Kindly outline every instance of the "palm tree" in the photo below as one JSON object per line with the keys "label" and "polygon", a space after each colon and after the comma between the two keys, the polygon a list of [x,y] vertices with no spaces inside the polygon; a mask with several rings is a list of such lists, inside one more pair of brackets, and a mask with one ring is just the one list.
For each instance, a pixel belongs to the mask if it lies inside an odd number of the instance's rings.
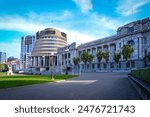
{"label": "palm tree", "polygon": [[84,63],[85,65],[85,71],[86,69],[86,65],[88,61],[88,53],[84,50],[81,55],[81,59]]}
{"label": "palm tree", "polygon": [[103,54],[103,58],[105,59],[106,65],[106,67],[109,60],[109,52],[108,51],[104,53]]}
{"label": "palm tree", "polygon": [[96,55],[98,61],[100,64],[103,57],[103,52],[100,50],[99,50]]}
{"label": "palm tree", "polygon": [[[131,56],[132,52],[134,52],[134,49],[128,44],[124,45],[122,48],[122,52],[123,56],[126,61],[126,65],[128,61],[128,60]],[[127,70],[127,67],[126,68]]]}
{"label": "palm tree", "polygon": [[118,68],[118,64],[121,57],[121,54],[119,53],[114,53],[114,61],[115,61],[117,65],[117,70]]}
{"label": "palm tree", "polygon": [[89,64],[91,64],[93,60],[94,56],[92,55],[88,55],[88,60]]}

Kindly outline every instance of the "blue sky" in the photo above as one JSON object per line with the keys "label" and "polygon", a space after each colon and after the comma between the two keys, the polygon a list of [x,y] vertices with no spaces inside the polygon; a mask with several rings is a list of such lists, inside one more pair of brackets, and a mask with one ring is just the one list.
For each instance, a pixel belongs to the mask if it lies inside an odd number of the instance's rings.
{"label": "blue sky", "polygon": [[20,58],[20,44],[21,36],[32,35],[36,33],[36,32],[45,28],[52,27],[57,28],[67,33],[68,37],[68,43],[76,41],[79,43],[83,43],[97,39],[109,36],[116,34],[116,31],[118,27],[130,22],[141,19],[145,18],[150,17],[149,11],[150,7],[150,0],[1,0],[0,3],[0,51],[7,52],[7,56],[14,56]]}

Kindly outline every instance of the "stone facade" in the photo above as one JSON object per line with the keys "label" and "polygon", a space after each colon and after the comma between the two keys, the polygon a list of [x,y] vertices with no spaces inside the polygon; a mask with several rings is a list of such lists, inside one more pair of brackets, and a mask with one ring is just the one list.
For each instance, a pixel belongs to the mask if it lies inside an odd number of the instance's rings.
{"label": "stone facade", "polygon": [[[117,30],[117,34],[112,36],[100,39],[99,39],[86,43],[80,45],[75,42],[69,45],[67,45],[67,38],[65,33],[61,32],[56,29],[49,28],[39,32],[38,31],[36,37],[37,39],[34,48],[32,52],[31,59],[32,72],[37,73],[35,72],[42,73],[50,73],[51,70],[55,71],[55,73],[65,73],[66,69],[71,73],[75,73],[76,71],[75,66],[73,62],[73,58],[75,57],[79,57],[80,58],[83,51],[86,51],[94,56],[92,63],[87,63],[87,65],[85,68],[85,64],[81,61],[80,60],[78,72],[102,72],[109,71],[128,70],[136,68],[141,68],[145,66],[145,62],[143,60],[144,57],[150,53],[150,18],[146,18],[146,19],[135,21],[127,24],[118,28]],[[114,63],[114,53],[116,52],[118,53],[122,51],[123,44],[127,44],[127,43],[131,45],[134,50],[128,62],[127,63],[121,54],[121,60],[120,58],[119,64]],[[104,52],[109,52],[109,61],[106,65],[106,63],[104,59],[99,63],[97,59],[96,55],[99,50],[100,50]],[[53,57],[52,53],[54,53]],[[53,65],[53,69],[51,68]]]}
{"label": "stone facade", "polygon": [[77,52],[78,49],[77,48],[79,45],[75,42],[71,44],[61,48],[58,48],[57,53],[57,70],[60,74],[60,72],[63,73],[67,70],[65,69],[67,69],[72,72],[73,72],[74,65],[73,67],[74,63],[73,62],[73,58],[77,56],[78,53]]}
{"label": "stone facade", "polygon": [[[130,60],[129,58],[129,62],[126,62],[125,59],[124,60],[122,55],[121,58],[118,67],[119,65],[119,70],[123,70],[135,68],[141,68],[145,66],[143,59],[149,52],[150,54],[150,18],[146,18],[146,19],[135,21],[127,24],[117,29],[117,34],[112,36],[101,39],[100,39],[83,44],[79,45],[78,45],[75,43],[72,44],[68,46],[58,49],[57,54],[57,58],[58,58],[57,62],[58,62],[57,70],[62,71],[62,65],[63,67],[67,66],[70,67],[71,71],[73,71],[74,67],[72,60],[73,60],[73,57],[79,57],[80,59],[82,51],[86,51],[94,56],[94,58],[91,65],[88,63],[86,67],[87,68],[85,71],[85,66],[83,62],[81,60],[80,65],[80,70],[84,72],[84,71],[91,72],[110,71],[113,71],[118,70],[117,68],[117,64],[114,62],[113,57],[115,52],[121,52],[123,45],[128,43],[129,44],[134,48],[134,52],[132,54]],[[106,64],[104,59],[103,58],[100,64],[97,60],[96,53],[99,51],[97,50],[101,50],[104,52],[108,51],[109,53],[109,61],[107,65]],[[61,69],[61,70],[59,69],[60,67]],[[67,48],[67,52],[66,50]]]}

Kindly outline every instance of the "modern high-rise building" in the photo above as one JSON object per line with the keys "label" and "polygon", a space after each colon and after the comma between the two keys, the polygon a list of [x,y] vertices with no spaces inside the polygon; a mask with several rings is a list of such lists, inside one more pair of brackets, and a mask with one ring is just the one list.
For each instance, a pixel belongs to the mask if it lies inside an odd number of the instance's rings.
{"label": "modern high-rise building", "polygon": [[[49,71],[50,69],[50,63],[54,63],[57,64],[57,55],[56,57],[57,50],[58,48],[63,47],[67,45],[67,35],[65,33],[53,28],[47,28],[47,29],[40,31],[36,33],[36,42],[32,52],[31,59],[31,65],[33,68],[32,70],[36,72],[37,70],[37,72],[44,71]],[[53,61],[53,62],[50,61],[54,60]],[[53,60],[52,58],[53,56]]]}
{"label": "modern high-rise building", "polygon": [[27,71],[29,71],[31,67],[30,63],[29,65],[30,61],[30,56],[34,46],[35,42],[35,36],[28,35],[28,36],[21,37],[21,59],[20,57],[21,62],[21,66],[22,70]]}
{"label": "modern high-rise building", "polygon": [[0,52],[0,63],[5,63],[6,61],[6,52]]}

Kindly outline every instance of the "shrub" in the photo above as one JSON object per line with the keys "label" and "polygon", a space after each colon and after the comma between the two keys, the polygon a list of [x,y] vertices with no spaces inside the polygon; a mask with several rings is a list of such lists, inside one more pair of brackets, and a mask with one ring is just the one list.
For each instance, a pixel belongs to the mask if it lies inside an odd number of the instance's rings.
{"label": "shrub", "polygon": [[144,68],[142,69],[132,70],[131,72],[132,76],[145,81],[150,83],[150,68]]}

